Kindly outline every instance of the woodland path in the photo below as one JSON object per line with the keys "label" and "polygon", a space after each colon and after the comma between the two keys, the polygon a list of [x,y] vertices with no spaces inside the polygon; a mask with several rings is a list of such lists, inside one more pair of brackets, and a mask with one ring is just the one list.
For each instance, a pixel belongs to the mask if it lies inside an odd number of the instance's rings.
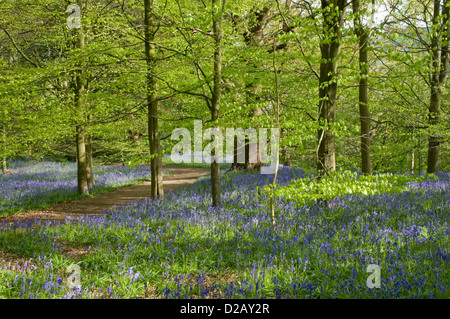
{"label": "woodland path", "polygon": [[[99,215],[105,213],[114,207],[122,205],[132,201],[141,200],[149,197],[151,181],[146,182],[128,187],[119,188],[107,193],[77,200],[52,205],[43,210],[35,211],[30,211],[0,218],[0,222],[5,221],[12,224],[21,220],[38,218],[44,220],[63,222],[68,215],[74,218],[90,215]],[[210,169],[181,167],[164,165],[163,172],[167,172],[171,175],[164,175],[163,179],[164,183],[164,190],[166,194],[170,190],[174,190],[185,187],[194,183],[200,177],[210,174]]]}

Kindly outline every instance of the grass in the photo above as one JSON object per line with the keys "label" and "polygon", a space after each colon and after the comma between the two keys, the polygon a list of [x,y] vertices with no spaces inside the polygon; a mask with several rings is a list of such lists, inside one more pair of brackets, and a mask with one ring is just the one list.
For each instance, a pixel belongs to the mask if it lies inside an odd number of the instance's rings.
{"label": "grass", "polygon": [[[30,260],[26,266],[0,265],[0,294],[5,298],[234,298],[442,298],[448,295],[450,283],[448,218],[449,210],[448,175],[442,176],[440,181],[420,184],[414,191],[370,196],[348,196],[338,199],[331,208],[314,205],[302,206],[281,198],[276,201],[277,229],[275,233],[271,230],[266,196],[254,190],[271,182],[271,177],[245,172],[235,172],[222,175],[222,209],[210,208],[210,182],[207,177],[187,188],[168,195],[164,201],[149,200],[142,202],[131,203],[104,216],[86,218],[80,224],[70,223],[57,227],[38,221],[15,229],[5,226],[0,230],[0,249],[9,254]],[[366,286],[368,264],[378,264],[381,269],[381,289],[371,289]],[[69,275],[66,270],[70,264],[80,265],[81,287],[69,289],[66,281]],[[279,176],[279,184],[305,175],[299,169],[282,169]]]}
{"label": "grass", "polygon": [[118,188],[127,187],[148,181],[150,177],[150,169],[144,166],[131,168],[127,167],[113,166],[96,166],[94,169],[95,177],[97,181],[95,186],[91,188],[88,195],[82,195],[78,194],[76,184],[76,168],[74,163],[58,163],[54,162],[36,163],[27,163],[20,161],[18,162],[12,162],[13,168],[17,170],[17,173],[8,175],[0,175],[0,180],[2,187],[0,190],[0,216],[11,215],[32,210],[37,210],[44,209],[54,204],[86,198],[106,193]]}

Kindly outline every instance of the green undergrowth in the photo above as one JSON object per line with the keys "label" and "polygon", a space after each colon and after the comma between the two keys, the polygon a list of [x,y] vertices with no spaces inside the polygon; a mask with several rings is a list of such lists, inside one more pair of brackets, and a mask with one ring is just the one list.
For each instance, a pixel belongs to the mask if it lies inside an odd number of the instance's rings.
{"label": "green undergrowth", "polygon": [[[301,205],[309,203],[314,203],[318,201],[328,201],[346,195],[361,195],[370,196],[378,194],[389,194],[395,192],[402,192],[411,190],[409,184],[413,182],[419,183],[425,181],[433,181],[438,180],[436,176],[432,174],[424,175],[420,176],[407,174],[403,175],[388,173],[382,173],[371,175],[364,175],[349,171],[343,171],[341,172],[333,172],[321,178],[314,177],[297,179],[292,181],[286,186],[280,187],[276,187],[274,191],[274,196],[281,196],[294,201]],[[267,185],[262,189],[266,194],[270,195],[272,185]]]}

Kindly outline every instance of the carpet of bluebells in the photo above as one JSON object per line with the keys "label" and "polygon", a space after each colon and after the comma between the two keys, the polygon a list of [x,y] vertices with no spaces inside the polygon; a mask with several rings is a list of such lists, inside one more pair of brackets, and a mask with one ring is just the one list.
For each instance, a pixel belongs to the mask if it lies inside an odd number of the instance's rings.
{"label": "carpet of bluebells", "polygon": [[[147,200],[128,204],[102,216],[84,218],[81,222],[56,226],[44,221],[26,221],[12,229],[4,223],[0,230],[0,250],[20,256],[27,261],[20,264],[0,263],[0,295],[7,298],[322,298],[448,298],[450,282],[449,252],[450,174],[441,174],[438,181],[417,183],[407,192],[369,196],[349,195],[335,199],[328,207],[312,204],[301,206],[282,198],[276,199],[277,228],[275,232],[271,229],[268,199],[260,189],[271,182],[272,176],[239,172],[222,174],[222,207],[210,208],[210,179],[204,178],[187,188],[171,193],[162,201]],[[294,168],[284,168],[279,171],[278,184],[287,184],[290,180],[304,177],[304,171]],[[369,288],[367,267],[372,264],[380,266],[380,287]],[[78,286],[68,285],[66,268],[75,262],[80,268]],[[86,248],[86,253],[80,256],[67,253],[67,248]]]}
{"label": "carpet of bluebells", "polygon": [[[74,199],[77,197],[77,186],[76,163],[38,162],[33,163],[21,162],[11,162],[14,174],[0,174],[0,216],[10,213],[22,210],[42,207],[49,204]],[[122,166],[100,166],[94,168],[95,186],[91,188],[91,192],[95,192],[118,186],[127,185],[137,181],[150,178],[150,166],[138,166],[134,167]]]}

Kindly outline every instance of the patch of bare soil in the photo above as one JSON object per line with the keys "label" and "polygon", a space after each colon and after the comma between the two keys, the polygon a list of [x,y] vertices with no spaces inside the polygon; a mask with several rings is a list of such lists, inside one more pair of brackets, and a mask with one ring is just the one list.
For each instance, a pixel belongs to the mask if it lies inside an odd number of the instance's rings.
{"label": "patch of bare soil", "polygon": [[83,258],[84,256],[88,255],[88,253],[93,251],[90,246],[81,246],[73,247],[70,243],[66,242],[62,242],[64,243],[61,243],[61,247],[59,248],[59,252],[64,255],[78,260]]}
{"label": "patch of bare soil", "polygon": [[9,174],[14,174],[18,173],[17,170],[13,169],[8,169],[4,172],[1,172],[1,173],[6,175]]}
{"label": "patch of bare soil", "polygon": [[1,269],[5,266],[6,266],[8,270],[21,272],[29,269],[34,266],[31,262],[31,258],[25,258],[19,257],[14,254],[8,253],[0,250],[0,269]]}

